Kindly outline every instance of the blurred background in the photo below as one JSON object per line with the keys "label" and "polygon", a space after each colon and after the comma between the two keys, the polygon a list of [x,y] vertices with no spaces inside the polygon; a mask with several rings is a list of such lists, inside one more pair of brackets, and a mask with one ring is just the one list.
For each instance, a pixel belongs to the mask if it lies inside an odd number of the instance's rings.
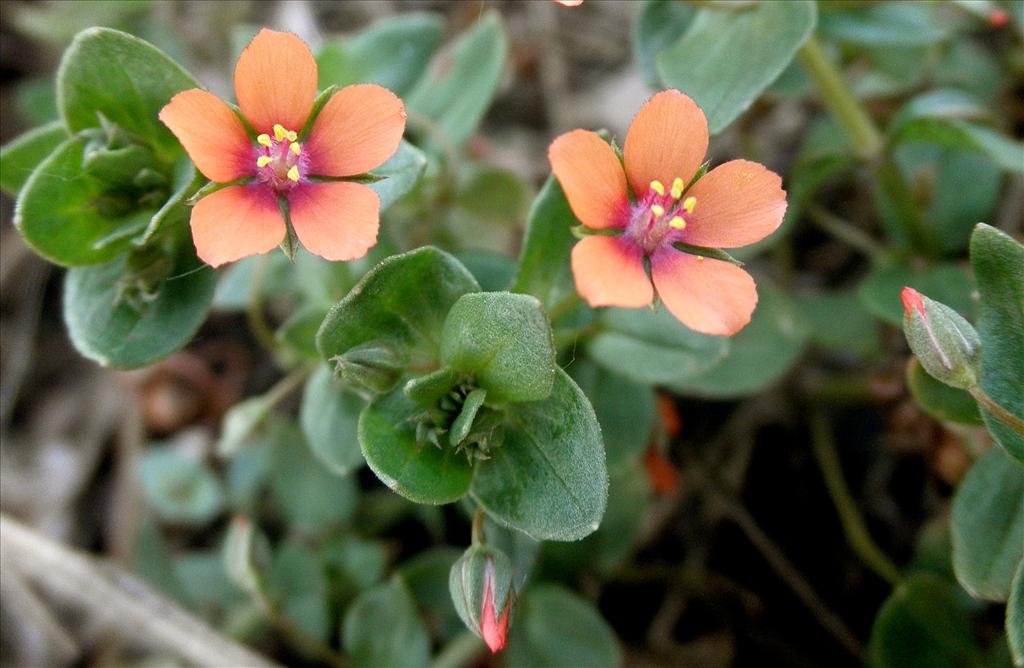
{"label": "blurred background", "polygon": [[[635,486],[612,500],[605,533],[584,546],[544,545],[538,558],[538,578],[563,583],[593,603],[617,639],[621,662],[628,666],[858,665],[890,584],[851,550],[826,477],[839,473],[873,540],[892,562],[949,575],[947,512],[952,491],[988,437],[977,423],[935,419],[912,399],[905,380],[908,354],[898,323],[899,302],[872,308],[861,287],[883,242],[866,232],[852,240],[835,233],[832,215],[877,226],[874,204],[857,168],[832,169],[836,142],[808,81],[794,65],[727,130],[711,138],[710,164],[742,156],[783,174],[792,201],[801,186],[815,195],[789,224],[784,241],[751,255],[752,266],[791,301],[791,319],[763,335],[761,356],[777,365],[745,397],[697,398],[658,392],[652,419],[622,415],[620,428],[649,443]],[[340,484],[307,455],[275,468],[255,454],[224,463],[213,454],[227,408],[272,386],[279,373],[248,328],[239,286],[223,281],[211,316],[189,347],[149,369],[128,373],[108,371],[81,357],[68,342],[61,311],[61,270],[31,253],[11,224],[14,201],[3,196],[0,236],[0,509],[52,540],[121,565],[219,631],[288,666],[330,664],[282,624],[269,623],[225,574],[220,546],[232,514],[257,509],[276,548],[270,576],[290,623],[320,644],[336,645],[339,614],[358,593],[398,571],[411,583],[438,649],[458,635],[447,598],[447,568],[468,541],[468,522],[460,507],[416,507],[391,494],[366,470]],[[260,26],[295,32],[316,50],[398,13],[429,12],[443,18],[442,45],[469,28],[486,10],[499,12],[510,44],[493,104],[456,159],[456,193],[435,233],[436,243],[502,275],[516,258],[529,205],[550,171],[545,151],[552,138],[572,128],[607,128],[621,141],[633,115],[652,90],[650,54],[638,33],[638,16],[649,3],[590,0],[574,10],[549,1],[405,1],[29,2],[6,0],[0,5],[0,140],[56,118],[54,72],[74,33],[97,24],[141,36],[172,56],[213,92],[230,100],[233,60]],[[820,3],[824,34],[872,115],[888,119],[913,95],[937,86],[960,86],[984,101],[1007,136],[1024,137],[1024,59],[1019,28],[995,26],[986,16],[951,6],[927,16],[938,36],[922,44],[852,39],[843,30],[842,14],[874,3]],[[0,660],[9,666],[180,665],[142,627],[136,638],[113,632],[118,624],[96,623],[105,605],[127,615],[101,588],[86,596],[44,586],[3,567]],[[901,156],[916,199],[952,231],[946,262],[964,267],[966,234],[981,219],[1019,237],[1024,210],[1024,181],[972,153],[924,150]],[[998,637],[1003,620],[1000,606],[966,605],[982,642]],[[403,243],[418,244],[414,210],[397,207],[382,220]],[[287,315],[289,291],[273,272],[267,284],[283,288],[266,306],[272,325]],[[301,439],[287,420],[265,440]],[[77,575],[56,568],[52,577],[74,590]],[[468,665],[503,665],[484,654],[470,654]],[[295,415],[297,395],[282,402],[280,413]]]}

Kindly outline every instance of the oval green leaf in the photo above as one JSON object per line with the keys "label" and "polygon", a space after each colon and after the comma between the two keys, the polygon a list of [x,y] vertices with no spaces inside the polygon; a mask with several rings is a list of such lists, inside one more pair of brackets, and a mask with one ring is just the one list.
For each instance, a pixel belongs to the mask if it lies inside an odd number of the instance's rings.
{"label": "oval green leaf", "polygon": [[514,528],[538,540],[577,540],[597,530],[606,505],[608,484],[604,448],[596,416],[586,397],[564,371],[558,368],[551,394],[546,400],[510,405],[506,412],[504,444],[492,451],[489,459],[478,462],[473,477],[471,494],[484,509],[501,524]]}
{"label": "oval green leaf", "polygon": [[347,610],[344,619],[342,633],[342,645],[359,666],[367,668],[392,668],[398,666],[405,668],[425,668],[430,662],[430,638],[425,624],[417,611],[415,602],[407,587],[400,578],[395,577],[389,583],[380,585],[362,594]]}
{"label": "oval green leaf", "polygon": [[74,133],[87,128],[98,128],[105,122],[112,123],[151,142],[159,154],[170,162],[183,151],[180,144],[158,118],[159,111],[178,92],[198,86],[193,77],[174,61],[151,44],[129,34],[108,28],[89,28],[79,33],[65,52],[57,76],[58,100],[61,115],[69,132]]}
{"label": "oval green leaf", "polygon": [[961,585],[975,597],[995,601],[1006,601],[1010,592],[1010,585],[1017,567],[1024,555],[1024,468],[1010,458],[1000,448],[993,448],[977,461],[965,477],[954,498],[951,523],[954,571]]}
{"label": "oval green leaf", "polygon": [[366,402],[354,394],[345,390],[335,382],[329,369],[321,365],[306,384],[300,408],[300,424],[314,454],[328,469],[339,475],[345,475],[360,467],[364,463],[358,437],[359,416]]}
{"label": "oval green leaf", "polygon": [[71,268],[64,278],[64,317],[72,343],[80,353],[104,366],[125,369],[131,369],[146,366],[173,353],[187,344],[203,322],[212,301],[216,283],[215,272],[199,263],[189,241],[182,241],[177,248],[170,275],[158,289],[157,296],[138,310],[119,298],[126,260],[124,256],[105,265]]}
{"label": "oval green leaf", "polygon": [[554,345],[550,326],[538,300],[532,296],[505,292],[486,292],[463,295],[452,307],[443,325],[441,347],[441,362],[447,367],[474,376],[476,384],[487,391],[487,399],[492,402],[514,402],[537,401],[549,396],[554,381],[556,365]]}
{"label": "oval green leaf", "polygon": [[414,418],[423,411],[422,407],[405,396],[401,388],[388,394],[379,396],[366,407],[359,419],[358,432],[363,455],[378,478],[393,491],[415,502],[436,505],[453,502],[463,497],[469,489],[473,471],[464,453],[457,453],[451,448],[440,449],[430,444],[417,445]]}
{"label": "oval green leaf", "polygon": [[63,124],[59,121],[55,121],[21,134],[0,149],[0,188],[10,196],[15,197],[36,168],[59,146],[67,140],[68,136]]}
{"label": "oval green leaf", "polygon": [[530,588],[522,597],[513,616],[513,624],[506,653],[506,665],[510,668],[563,668],[567,666],[586,666],[590,668],[615,668],[623,663],[622,651],[615,634],[593,603],[559,585],[545,584]]}
{"label": "oval green leaf", "polygon": [[713,9],[703,9],[697,12],[688,29],[676,43],[662,51],[656,58],[656,67],[663,83],[687,94],[702,108],[707,118],[710,132],[716,135],[739,116],[787,67],[799,48],[812,33],[817,19],[816,3],[804,0],[791,0],[786,2],[760,2],[753,6],[732,11]]}
{"label": "oval green leaf", "polygon": [[713,337],[697,333],[683,326],[664,307],[654,311],[650,309],[614,309],[606,310],[601,316],[599,333],[589,342],[588,353],[593,360],[612,372],[642,384],[667,384],[700,374],[713,366],[727,354],[730,343],[726,337]]}
{"label": "oval green leaf", "polygon": [[571,249],[575,241],[570,229],[577,223],[559,182],[550,175],[531,206],[527,220],[527,226],[513,287],[513,291],[531,294],[538,298],[549,311],[575,292],[569,261]]}
{"label": "oval green leaf", "polygon": [[404,196],[413,190],[427,166],[427,160],[423,152],[403,138],[395,154],[380,166],[373,170],[373,174],[384,179],[368,184],[380,197],[380,210],[384,211]]}
{"label": "oval green leaf", "polygon": [[607,455],[607,467],[612,472],[627,466],[638,458],[650,442],[654,423],[655,403],[654,391],[648,386],[637,384],[603,369],[588,361],[578,361],[569,368],[573,379],[591,402],[600,425]]}
{"label": "oval green leaf", "polygon": [[[982,341],[981,365],[982,369],[981,386],[987,394],[1004,408],[1019,417],[1024,417],[1024,348],[1024,246],[999,230],[980,223],[971,237],[970,256],[981,299],[978,333]],[[1024,437],[990,415],[986,410],[982,414],[990,432],[1005,449],[1020,462],[1024,464]]]}

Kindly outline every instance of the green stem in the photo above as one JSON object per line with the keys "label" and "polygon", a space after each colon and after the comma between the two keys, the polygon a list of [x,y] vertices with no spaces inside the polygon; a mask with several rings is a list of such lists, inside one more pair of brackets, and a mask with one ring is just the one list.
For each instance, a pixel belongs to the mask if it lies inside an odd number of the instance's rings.
{"label": "green stem", "polygon": [[263,289],[268,260],[268,256],[264,255],[257,258],[250,286],[251,293],[246,312],[247,320],[250,330],[262,347],[272,354],[276,354],[278,350],[278,342],[273,332],[266,323],[263,314]]}
{"label": "green stem", "polygon": [[478,509],[475,511],[472,523],[472,546],[481,546],[485,544],[486,540],[484,528],[485,515],[482,509]]}
{"label": "green stem", "polygon": [[845,482],[830,426],[821,410],[815,409],[810,413],[811,441],[812,449],[823,476],[826,487],[839,515],[847,541],[860,558],[871,570],[895,587],[902,579],[898,568],[873,540]]}
{"label": "green stem", "polygon": [[968,390],[982,408],[1008,427],[1020,435],[1024,436],[1024,420],[1009,411],[993,399],[978,385]]}
{"label": "green stem", "polygon": [[812,205],[807,208],[808,216],[813,223],[836,239],[861,252],[869,258],[876,261],[885,255],[886,251],[883,245],[861,229],[846,221],[817,205]]}
{"label": "green stem", "polygon": [[883,152],[884,142],[881,134],[866,111],[843,80],[839,72],[830,61],[815,37],[811,36],[799,50],[798,57],[810,77],[820,91],[823,102],[852,140],[855,150],[859,156],[869,161],[878,158]]}
{"label": "green stem", "polygon": [[295,369],[282,378],[263,395],[263,399],[267,410],[270,411],[279,403],[300,386],[312,375],[316,368],[314,364],[308,364]]}
{"label": "green stem", "polygon": [[263,592],[258,592],[256,596],[258,605],[270,623],[286,640],[294,649],[308,658],[319,660],[332,668],[352,668],[351,664],[346,657],[337,652],[327,645],[308,634],[280,612]]}

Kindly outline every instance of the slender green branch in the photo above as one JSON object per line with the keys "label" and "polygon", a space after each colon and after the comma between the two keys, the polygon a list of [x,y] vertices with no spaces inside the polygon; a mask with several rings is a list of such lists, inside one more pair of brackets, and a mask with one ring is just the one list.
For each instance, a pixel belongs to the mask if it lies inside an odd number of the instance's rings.
{"label": "slender green branch", "polygon": [[822,101],[851,139],[856,153],[865,160],[874,160],[882,154],[884,147],[884,142],[881,134],[866,111],[843,80],[839,72],[831,62],[815,37],[811,36],[799,50],[798,56],[806,71],[821,93]]}
{"label": "slender green branch", "polygon": [[978,385],[968,391],[975,399],[979,405],[1001,422],[1020,435],[1024,436],[1024,420],[1009,411],[993,399]]}
{"label": "slender green branch", "polygon": [[864,231],[817,205],[812,205],[807,208],[808,216],[813,223],[830,235],[862,253],[872,260],[879,260],[886,252],[885,247]]}
{"label": "slender green branch", "polygon": [[472,545],[477,546],[485,544],[486,540],[484,528],[485,515],[483,510],[479,508],[474,513],[472,524]]}
{"label": "slender green branch", "polygon": [[264,405],[267,411],[271,410],[284,399],[300,386],[312,375],[316,368],[315,364],[306,364],[293,370],[283,377],[263,395]]}
{"label": "slender green branch", "polygon": [[902,578],[898,568],[872,539],[861,514],[844,479],[831,428],[821,409],[813,409],[810,414],[811,440],[812,449],[823,476],[826,487],[839,515],[847,541],[861,559],[871,570],[894,586],[900,582]]}

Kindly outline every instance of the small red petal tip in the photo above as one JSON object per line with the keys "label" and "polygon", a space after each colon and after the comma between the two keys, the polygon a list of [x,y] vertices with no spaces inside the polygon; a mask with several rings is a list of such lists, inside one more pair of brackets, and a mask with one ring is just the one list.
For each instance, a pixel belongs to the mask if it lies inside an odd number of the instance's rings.
{"label": "small red petal tip", "polygon": [[916,309],[921,316],[925,318],[925,309],[922,296],[918,291],[910,287],[904,287],[901,296],[906,316],[910,317],[912,309]]}
{"label": "small red petal tip", "polygon": [[1003,10],[995,10],[988,16],[990,26],[997,28],[1005,26],[1009,21],[1009,14]]}

